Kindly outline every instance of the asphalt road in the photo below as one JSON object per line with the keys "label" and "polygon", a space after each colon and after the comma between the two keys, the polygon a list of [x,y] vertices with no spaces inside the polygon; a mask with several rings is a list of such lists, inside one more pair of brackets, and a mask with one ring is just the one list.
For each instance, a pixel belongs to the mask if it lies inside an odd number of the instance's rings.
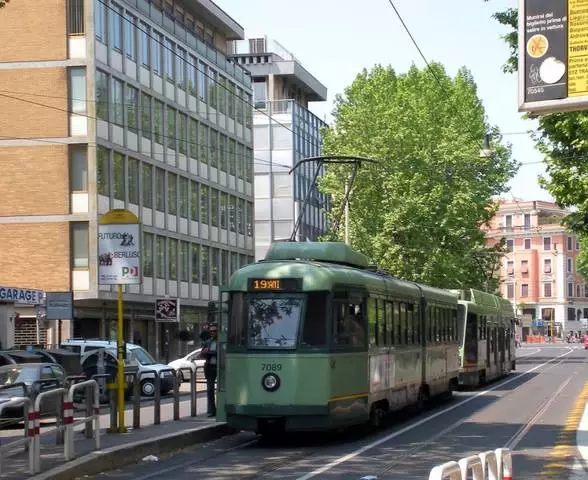
{"label": "asphalt road", "polygon": [[157,463],[142,462],[117,471],[101,474],[98,478],[144,480],[168,477],[177,480],[210,479],[214,480],[276,478],[283,480],[336,479],[359,479],[363,476],[374,475],[380,480],[427,480],[431,468],[441,463],[500,447],[513,449],[514,476],[517,480],[546,479],[567,479],[573,475],[572,467],[576,460],[575,433],[588,393],[587,351],[577,345],[524,346],[517,351],[517,372],[504,379],[476,391],[456,393],[453,399],[418,415],[403,412],[385,428],[369,434],[352,431],[336,435],[310,435],[292,436],[278,443],[265,444],[254,434],[241,433],[206,444],[192,447],[160,459]]}

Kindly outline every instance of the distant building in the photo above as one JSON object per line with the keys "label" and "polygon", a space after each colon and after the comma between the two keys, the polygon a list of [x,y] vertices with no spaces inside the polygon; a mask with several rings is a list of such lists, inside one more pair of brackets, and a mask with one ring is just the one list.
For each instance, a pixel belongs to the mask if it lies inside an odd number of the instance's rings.
{"label": "distant building", "polygon": [[570,331],[588,330],[582,319],[588,319],[588,287],[584,278],[577,273],[576,260],[580,246],[576,237],[568,233],[560,222],[569,213],[552,202],[540,201],[510,201],[502,202],[487,234],[491,244],[498,242],[504,236],[509,253],[502,259],[499,271],[502,295],[514,303],[523,315],[523,336],[531,332],[551,335],[551,325],[553,320],[557,335],[564,335]]}
{"label": "distant building", "polygon": [[[198,324],[207,320],[207,303],[218,298],[220,286],[240,267],[253,260],[253,172],[252,93],[250,72],[227,59],[227,43],[244,37],[243,27],[210,0],[20,0],[11,2],[0,12],[0,40],[11,47],[0,50],[0,82],[5,93],[0,100],[0,161],[3,167],[0,182],[0,241],[4,253],[0,259],[0,284],[54,291],[74,291],[74,319],[64,321],[61,333],[56,331],[57,321],[42,322],[41,341],[53,344],[70,336],[113,338],[116,331],[116,288],[97,285],[97,220],[111,208],[128,208],[138,215],[142,223],[143,284],[125,287],[125,340],[139,342],[160,358],[167,343],[174,356],[180,330],[198,334]],[[154,322],[156,298],[180,298],[180,323],[166,324]],[[21,308],[16,330],[17,342],[35,343],[35,309]]]}
{"label": "distant building", "polygon": [[[293,175],[288,175],[288,170],[302,158],[321,155],[321,141],[320,130],[327,125],[308,110],[308,103],[314,101],[325,101],[327,97],[327,88],[308,72],[295,57],[277,42],[268,40],[264,35],[247,41],[234,41],[231,58],[237,63],[248,69],[252,75],[255,110],[253,114],[254,131],[255,215],[255,252],[257,260],[263,258],[272,242],[290,237],[306,194],[311,185],[316,164],[310,163],[297,170]],[[314,192],[298,232],[298,240],[314,240],[328,231],[325,210],[329,210],[329,202],[325,195]]]}

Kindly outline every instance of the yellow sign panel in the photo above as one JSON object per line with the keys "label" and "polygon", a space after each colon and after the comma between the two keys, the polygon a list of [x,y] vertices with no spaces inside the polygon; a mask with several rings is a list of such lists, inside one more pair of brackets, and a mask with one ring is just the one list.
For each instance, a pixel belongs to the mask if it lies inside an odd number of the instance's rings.
{"label": "yellow sign panel", "polygon": [[140,222],[138,217],[132,212],[128,210],[124,209],[113,209],[106,213],[99,219],[98,223],[102,225],[129,224],[139,224]]}
{"label": "yellow sign panel", "polygon": [[588,0],[568,0],[568,97],[580,96],[588,95]]}

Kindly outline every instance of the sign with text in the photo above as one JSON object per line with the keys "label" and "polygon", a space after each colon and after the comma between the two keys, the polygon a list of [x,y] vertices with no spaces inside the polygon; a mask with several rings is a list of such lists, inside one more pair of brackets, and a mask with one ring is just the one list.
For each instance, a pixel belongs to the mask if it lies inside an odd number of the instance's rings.
{"label": "sign with text", "polygon": [[54,320],[73,319],[73,292],[46,292],[46,320]]}
{"label": "sign with text", "polygon": [[588,108],[588,16],[586,12],[588,8],[588,0],[519,0],[519,111],[541,114],[580,110]]}
{"label": "sign with text", "polygon": [[43,300],[43,291],[37,290],[9,287],[0,286],[0,302],[17,303],[35,305],[40,305]]}
{"label": "sign with text", "polygon": [[131,212],[123,209],[108,212],[99,220],[98,231],[98,283],[102,285],[122,284],[140,284],[142,280],[141,267],[141,251],[140,247],[141,229],[137,217]]}
{"label": "sign with text", "polygon": [[156,322],[165,323],[175,322],[179,322],[179,310],[180,306],[179,299],[157,299],[155,303],[155,318]]}

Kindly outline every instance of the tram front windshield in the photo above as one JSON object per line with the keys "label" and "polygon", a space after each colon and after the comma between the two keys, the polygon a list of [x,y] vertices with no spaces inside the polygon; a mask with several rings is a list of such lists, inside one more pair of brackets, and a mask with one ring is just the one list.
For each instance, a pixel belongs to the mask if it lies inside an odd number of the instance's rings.
{"label": "tram front windshield", "polygon": [[292,348],[296,347],[303,304],[303,298],[267,298],[252,296],[249,301],[248,324],[248,336],[247,343],[249,347]]}

